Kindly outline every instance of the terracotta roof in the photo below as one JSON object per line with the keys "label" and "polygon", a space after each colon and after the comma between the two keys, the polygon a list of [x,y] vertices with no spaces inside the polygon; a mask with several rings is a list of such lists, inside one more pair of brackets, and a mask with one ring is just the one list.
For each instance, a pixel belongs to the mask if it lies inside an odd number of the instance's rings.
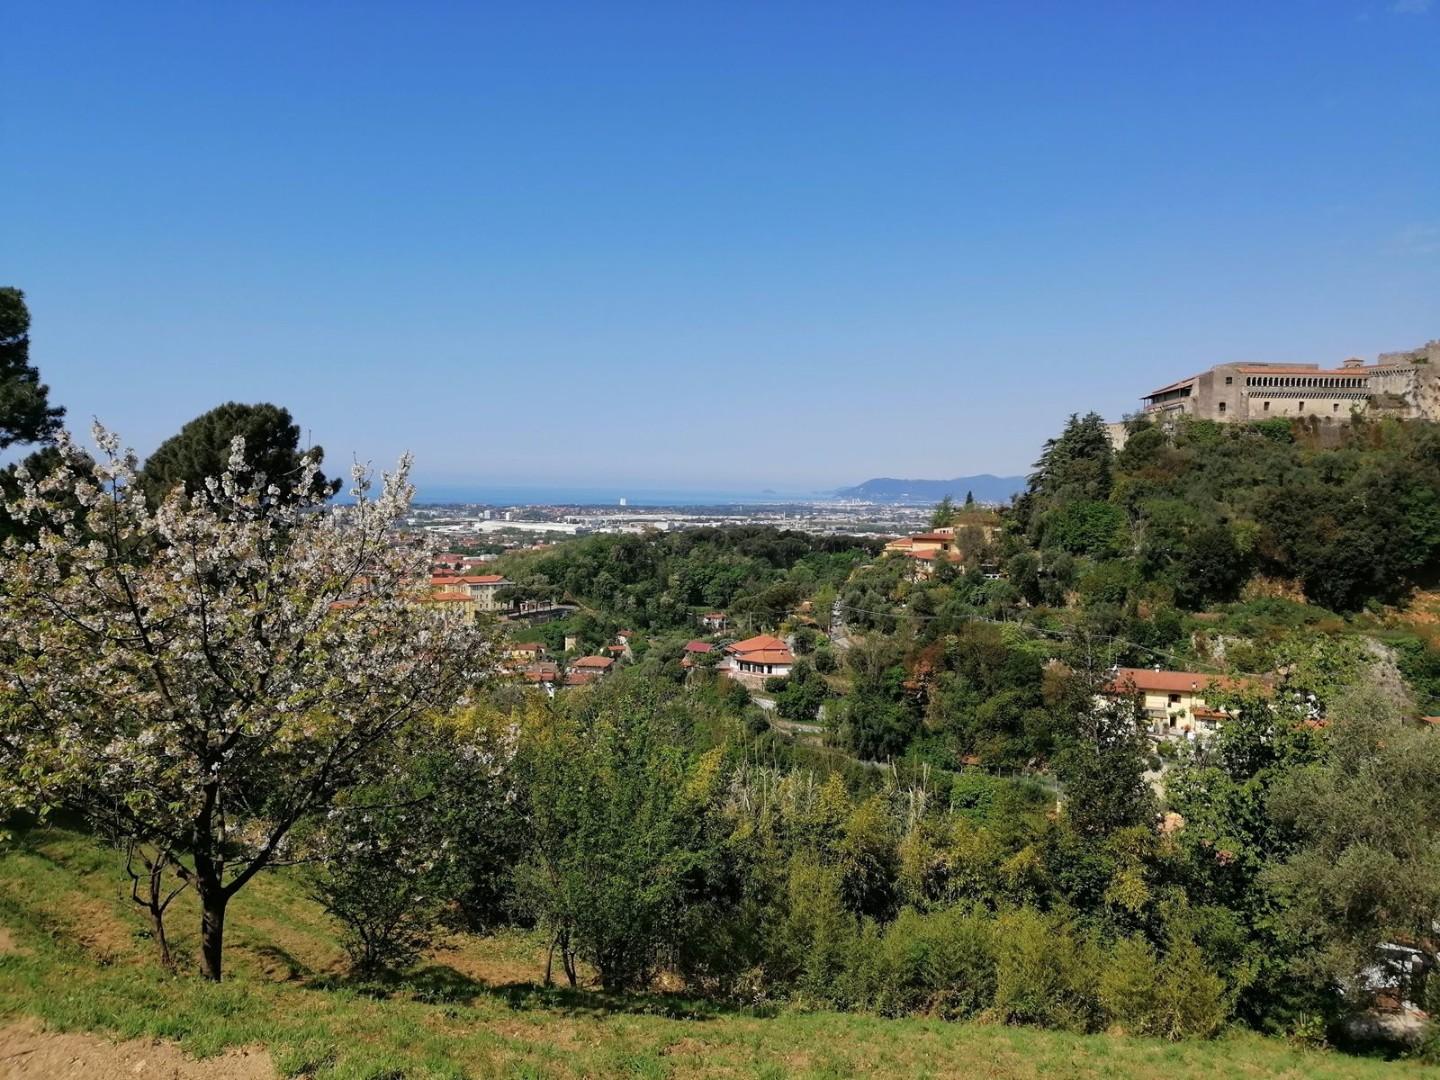
{"label": "terracotta roof", "polygon": [[907,557],[918,560],[929,561],[942,557],[951,562],[958,562],[963,561],[963,556],[958,552],[952,551],[930,550],[928,551],[910,551],[906,553]]}
{"label": "terracotta roof", "polygon": [[442,591],[431,595],[428,599],[433,602],[471,602],[474,600],[468,592],[446,591]]}
{"label": "terracotta roof", "polygon": [[739,661],[758,664],[774,665],[791,664],[794,660],[793,654],[786,648],[779,649],[766,649],[750,651],[737,657]]}
{"label": "terracotta roof", "polygon": [[766,649],[770,650],[787,648],[784,642],[774,636],[762,634],[725,646],[726,653],[741,654]]}
{"label": "terracotta roof", "polygon": [[1253,681],[1220,675],[1191,672],[1122,667],[1118,668],[1112,680],[1106,687],[1108,693],[1128,693],[1134,690],[1173,693],[1201,693],[1210,689],[1233,691],[1254,687]]}
{"label": "terracotta roof", "polygon": [[684,647],[684,651],[690,653],[708,653],[713,651],[714,646],[709,643],[696,640],[688,641]]}
{"label": "terracotta roof", "polygon": [[569,686],[586,685],[593,683],[598,677],[596,673],[585,671],[567,673],[563,684]]}
{"label": "terracotta roof", "polygon": [[947,541],[955,539],[953,530],[946,531],[942,530],[937,530],[915,535],[911,537],[912,541]]}
{"label": "terracotta roof", "polygon": [[1143,395],[1144,398],[1152,398],[1162,394],[1183,388],[1187,386],[1192,386],[1199,376],[1188,377],[1154,390],[1147,394]]}
{"label": "terracotta roof", "polygon": [[600,656],[587,656],[576,659],[571,665],[572,668],[603,670],[607,670],[615,663],[612,658]]}

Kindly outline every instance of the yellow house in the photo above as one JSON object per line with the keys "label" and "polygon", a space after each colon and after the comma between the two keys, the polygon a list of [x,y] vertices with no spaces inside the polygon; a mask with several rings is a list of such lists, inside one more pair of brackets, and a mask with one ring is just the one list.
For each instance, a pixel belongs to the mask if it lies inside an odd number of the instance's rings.
{"label": "yellow house", "polygon": [[1104,693],[1115,698],[1139,695],[1146,715],[1151,722],[1153,733],[1159,735],[1184,735],[1213,732],[1227,713],[1213,707],[1206,700],[1206,693],[1229,692],[1254,688],[1253,681],[1226,676],[1192,672],[1122,667],[1117,669]]}

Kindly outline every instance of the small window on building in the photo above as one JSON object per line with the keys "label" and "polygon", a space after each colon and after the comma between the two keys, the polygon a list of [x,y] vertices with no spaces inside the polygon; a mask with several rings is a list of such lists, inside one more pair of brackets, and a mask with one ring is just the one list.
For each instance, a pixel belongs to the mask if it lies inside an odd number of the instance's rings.
{"label": "small window on building", "polygon": [[1181,695],[1177,693],[1172,693],[1168,695],[1169,704],[1178,705],[1181,700]]}
{"label": "small window on building", "polygon": [[1218,403],[1218,411],[1223,415],[1226,411],[1227,407],[1227,403],[1222,401]]}
{"label": "small window on building", "polygon": [[1270,402],[1268,401],[1263,402],[1262,411],[1268,412],[1270,408]]}
{"label": "small window on building", "polygon": [[1340,410],[1340,403],[1335,402],[1332,407],[1334,412],[1338,413]]}
{"label": "small window on building", "polygon": [[1233,381],[1233,376],[1225,376],[1225,385],[1232,385]]}
{"label": "small window on building", "polygon": [[1304,411],[1305,402],[1303,400],[1298,402],[1297,411]]}

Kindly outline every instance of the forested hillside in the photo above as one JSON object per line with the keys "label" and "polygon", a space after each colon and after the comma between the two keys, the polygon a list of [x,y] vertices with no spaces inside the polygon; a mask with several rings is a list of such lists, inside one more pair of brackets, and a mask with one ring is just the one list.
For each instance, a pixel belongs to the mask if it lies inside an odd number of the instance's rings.
{"label": "forested hillside", "polygon": [[1189,610],[1238,599],[1247,585],[1266,577],[1297,585],[1311,603],[1342,613],[1403,599],[1412,587],[1432,584],[1440,567],[1440,430],[1434,424],[1361,421],[1346,425],[1303,424],[1282,419],[1241,426],[1183,419],[1171,428],[1136,422],[1121,452],[1112,455],[1102,420],[1094,414],[1072,419],[1060,436],[1049,442],[1014,513],[1012,580],[1029,603],[1055,603],[1073,588],[1089,599],[1170,603]]}
{"label": "forested hillside", "polygon": [[559,545],[552,553],[513,556],[502,565],[516,583],[515,596],[542,600],[561,595],[593,605],[641,629],[693,626],[697,612],[714,608],[767,625],[785,618],[802,600],[825,588],[833,592],[856,566],[879,549],[878,543],[851,537],[821,537],[762,525],[684,530],[647,536],[601,535]]}

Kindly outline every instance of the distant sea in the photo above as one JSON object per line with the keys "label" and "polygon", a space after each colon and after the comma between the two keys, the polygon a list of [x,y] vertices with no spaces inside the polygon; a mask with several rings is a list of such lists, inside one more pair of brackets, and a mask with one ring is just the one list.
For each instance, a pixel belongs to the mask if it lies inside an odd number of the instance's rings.
{"label": "distant sea", "polygon": [[628,507],[698,507],[787,503],[813,503],[834,500],[833,492],[812,491],[804,492],[770,490],[714,491],[691,489],[636,489],[617,487],[583,487],[477,486],[458,484],[428,484],[417,482],[415,504],[481,504],[493,506],[560,505],[617,507],[623,497]]}

